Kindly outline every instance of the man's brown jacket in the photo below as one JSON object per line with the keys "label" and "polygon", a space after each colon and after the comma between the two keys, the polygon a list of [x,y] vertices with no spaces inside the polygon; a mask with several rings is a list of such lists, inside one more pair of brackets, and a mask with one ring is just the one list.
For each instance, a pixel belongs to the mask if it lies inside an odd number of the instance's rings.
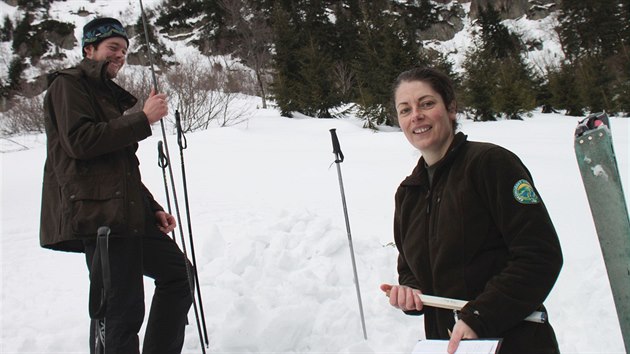
{"label": "man's brown jacket", "polygon": [[142,111],[127,115],[122,114],[138,101],[135,97],[104,76],[107,63],[84,59],[77,67],[56,72],[49,76],[49,86],[44,102],[47,151],[43,182],[40,235],[40,246],[57,250],[83,252],[83,239],[95,237],[98,226],[110,226],[113,235],[132,237],[141,235],[144,231],[146,209],[144,203],[148,203],[153,211],[162,210],[141,181],[138,159],[135,154],[138,142],[151,135],[151,129],[146,116]]}

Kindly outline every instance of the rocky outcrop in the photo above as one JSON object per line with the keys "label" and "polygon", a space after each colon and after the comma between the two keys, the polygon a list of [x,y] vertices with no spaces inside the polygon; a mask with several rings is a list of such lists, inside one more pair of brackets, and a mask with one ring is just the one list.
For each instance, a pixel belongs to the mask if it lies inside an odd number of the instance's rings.
{"label": "rocky outcrop", "polygon": [[461,3],[470,3],[470,11],[468,15],[472,20],[477,19],[479,15],[479,9],[484,9],[491,5],[498,11],[503,19],[516,19],[525,16],[530,19],[535,20],[541,19],[546,17],[552,12],[557,10],[560,0],[480,0],[458,1],[441,0],[435,2],[443,4],[439,10],[439,15],[440,21],[430,26],[428,29],[418,32],[419,39],[423,41],[446,41],[451,39],[460,31],[464,28],[463,20],[467,17]]}
{"label": "rocky outcrop", "polygon": [[503,19],[516,19],[525,16],[531,19],[538,19],[546,17],[551,12],[557,9],[560,0],[471,0],[471,6],[469,15],[471,19],[476,19],[479,14],[479,9],[484,9],[492,5],[501,15]]}
{"label": "rocky outcrop", "polygon": [[428,29],[418,32],[418,36],[420,40],[429,40],[446,41],[451,39],[460,31],[464,28],[463,20],[465,16],[465,12],[462,6],[458,3],[451,6],[445,6],[439,9],[439,15],[440,21],[430,26]]}

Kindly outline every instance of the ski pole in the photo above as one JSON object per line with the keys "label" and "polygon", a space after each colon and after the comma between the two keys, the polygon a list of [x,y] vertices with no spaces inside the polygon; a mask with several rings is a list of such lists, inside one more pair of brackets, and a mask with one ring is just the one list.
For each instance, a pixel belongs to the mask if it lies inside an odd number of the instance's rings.
{"label": "ski pole", "polygon": [[367,341],[367,334],[362,303],[359,283],[355,258],[347,209],[340,164],[345,159],[340,147],[339,141],[336,134],[336,129],[332,128],[330,131],[332,140],[333,150],[335,157],[340,188],[342,202],[345,221],[353,270],[356,290],[362,326],[364,338]]}
{"label": "ski pole", "polygon": [[[160,139],[158,142],[158,165],[162,170],[163,179],[166,198],[168,214],[172,214],[171,208],[170,195],[168,188],[166,172],[166,169],[169,163],[164,152],[163,147],[163,143]],[[170,232],[172,239],[176,242],[175,232],[174,230]]]}
{"label": "ski pole", "polygon": [[[183,234],[181,224],[182,226],[177,198],[174,177],[170,162],[170,156],[166,137],[166,133],[163,118],[160,121],[162,135],[164,143],[164,155],[165,163],[168,168],[170,178],[177,221],[180,226],[180,233],[182,244],[182,249],[184,256],[184,261],[188,278],[191,297],[192,297],[192,303],[195,314],[196,321],[202,352],[204,354],[206,353],[202,334],[194,288],[194,282],[191,275],[192,271],[189,263]],[[150,45],[148,31],[146,15],[143,7],[142,0],[139,0],[142,20],[144,29],[145,39],[147,46],[147,50],[152,76],[154,92],[158,92],[157,82]]]}
{"label": "ski pole", "polygon": [[90,284],[89,307],[89,312],[93,322],[94,344],[94,354],[102,354],[106,353],[106,318],[107,298],[111,285],[111,278],[109,260],[109,252],[108,248],[110,231],[109,227],[102,226],[97,229],[97,236],[95,248],[92,257],[92,263],[90,267]]}
{"label": "ski pole", "polygon": [[209,343],[202,300],[201,289],[197,268],[193,237],[188,194],[186,173],[183,150],[187,148],[187,141],[182,129],[181,124],[180,114],[178,110],[176,110],[175,115],[177,134],[177,138],[180,154],[181,167],[183,187],[185,206],[188,228],[190,247],[192,259],[194,280],[196,284],[199,306],[205,342],[208,347]]}

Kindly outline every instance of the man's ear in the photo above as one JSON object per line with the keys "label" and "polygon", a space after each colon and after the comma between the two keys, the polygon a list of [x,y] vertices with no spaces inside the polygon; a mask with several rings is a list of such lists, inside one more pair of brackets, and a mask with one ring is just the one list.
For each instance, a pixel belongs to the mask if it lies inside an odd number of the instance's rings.
{"label": "man's ear", "polygon": [[83,48],[83,51],[84,57],[91,59],[93,55],[94,47],[94,45],[90,44]]}

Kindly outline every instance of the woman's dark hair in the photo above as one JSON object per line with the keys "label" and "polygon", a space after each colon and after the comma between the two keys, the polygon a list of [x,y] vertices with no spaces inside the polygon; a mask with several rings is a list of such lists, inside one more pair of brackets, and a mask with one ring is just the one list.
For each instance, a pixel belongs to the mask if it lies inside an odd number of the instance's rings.
{"label": "woman's dark hair", "polygon": [[[422,81],[426,83],[441,96],[447,110],[457,109],[456,103],[455,91],[451,80],[447,75],[436,69],[428,67],[418,67],[402,72],[395,81],[392,87],[392,100],[395,105],[395,94],[400,85],[404,82]],[[457,127],[457,122],[453,121],[453,131],[455,131]],[[456,106],[451,106],[453,104]]]}

